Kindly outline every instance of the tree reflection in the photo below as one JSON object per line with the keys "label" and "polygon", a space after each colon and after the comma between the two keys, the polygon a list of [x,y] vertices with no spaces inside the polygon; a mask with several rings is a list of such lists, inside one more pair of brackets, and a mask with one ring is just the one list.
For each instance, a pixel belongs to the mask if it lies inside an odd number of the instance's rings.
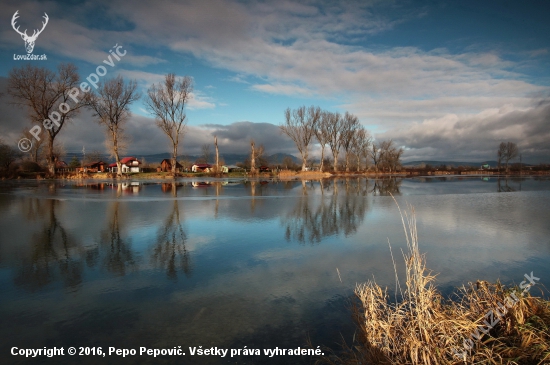
{"label": "tree reflection", "polygon": [[513,192],[517,190],[509,185],[508,178],[500,178],[500,176],[497,180],[497,192]]}
{"label": "tree reflection", "polygon": [[373,180],[373,186],[370,192],[374,195],[383,196],[387,196],[391,194],[394,195],[401,195],[400,188],[402,183],[402,179],[393,177],[387,177],[389,178],[377,179]]}
{"label": "tree reflection", "polygon": [[35,204],[40,207],[39,211],[45,210],[46,219],[43,228],[41,229],[32,236],[30,256],[24,258],[14,279],[15,284],[26,287],[31,290],[36,290],[56,280],[59,275],[62,279],[65,286],[74,290],[78,290],[79,286],[82,282],[83,263],[80,259],[80,246],[76,239],[68,234],[66,230],[56,216],[56,207],[62,203],[54,199],[50,199],[40,203]]}
{"label": "tree reflection", "polygon": [[[103,264],[109,272],[122,276],[126,274],[127,270],[135,267],[136,263],[134,259],[134,254],[131,248],[131,242],[127,239],[123,238],[121,234],[121,215],[119,212],[119,201],[114,201],[110,208],[110,214],[107,229],[103,230],[100,237],[101,246],[106,247],[106,254],[103,261]],[[91,253],[90,261],[93,262],[93,253]]]}
{"label": "tree reflection", "polygon": [[[309,184],[302,185],[302,196],[298,200],[294,208],[282,220],[285,230],[285,239],[290,240],[295,240],[301,243],[318,243],[325,237],[342,233],[346,236],[355,233],[362,222],[368,206],[367,199],[368,180],[352,179],[318,182],[322,195],[308,195],[307,191],[312,189],[305,189]],[[332,194],[328,193],[332,184]]]}
{"label": "tree reflection", "polygon": [[183,271],[186,277],[192,276],[192,266],[190,254],[186,247],[187,236],[183,228],[181,220],[178,200],[174,200],[172,211],[165,221],[159,231],[156,243],[153,250],[152,261],[157,267],[166,270],[168,278],[177,279],[178,275],[178,271]]}

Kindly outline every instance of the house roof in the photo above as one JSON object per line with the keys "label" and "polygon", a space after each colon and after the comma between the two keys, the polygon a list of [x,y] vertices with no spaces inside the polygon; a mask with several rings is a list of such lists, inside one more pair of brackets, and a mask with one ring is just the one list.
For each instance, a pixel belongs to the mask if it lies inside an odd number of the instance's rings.
{"label": "house roof", "polygon": [[[167,163],[170,167],[171,165],[171,160],[169,159],[163,159],[161,162],[161,166],[163,163]],[[177,168],[181,168],[183,166],[178,162],[176,160],[176,166]]]}
{"label": "house roof", "polygon": [[92,167],[92,166],[105,164],[106,163],[102,161],[98,161],[96,162],[92,162],[85,165],[85,167]]}
{"label": "house roof", "polygon": [[126,157],[124,158],[120,161],[122,164],[126,164],[133,161],[138,161],[139,164],[139,161],[134,157]]}
{"label": "house roof", "polygon": [[209,168],[213,167],[209,164],[199,163],[200,164],[196,164],[192,165],[195,166],[199,168]]}
{"label": "house roof", "polygon": [[64,161],[57,161],[56,164],[56,168],[64,168],[68,167],[67,163]]}

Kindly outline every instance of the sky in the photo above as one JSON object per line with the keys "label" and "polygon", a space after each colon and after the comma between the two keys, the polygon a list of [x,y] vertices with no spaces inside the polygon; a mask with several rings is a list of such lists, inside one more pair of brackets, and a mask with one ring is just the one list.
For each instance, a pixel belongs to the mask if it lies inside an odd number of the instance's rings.
{"label": "sky", "polygon": [[[213,144],[213,135],[217,135],[221,153],[248,153],[250,138],[265,146],[266,153],[299,153],[290,139],[279,132],[286,108],[315,105],[329,111],[355,114],[376,140],[392,139],[405,149],[404,160],[436,160],[475,161],[495,160],[498,144],[503,141],[517,142],[524,162],[550,164],[550,1],[397,1],[385,0],[335,1],[257,1],[253,0],[169,1],[18,1],[0,0],[0,94],[0,136],[6,142],[17,144],[23,130],[31,127],[25,110],[10,103],[6,88],[9,71],[26,63],[55,70],[60,63],[71,62],[77,66],[83,81],[101,65],[116,44],[127,53],[100,79],[104,80],[121,75],[127,80],[136,80],[142,96],[153,83],[160,83],[167,73],[193,77],[194,89],[187,108],[188,128],[181,147],[182,154],[200,154],[202,144]],[[125,129],[129,140],[127,154],[139,156],[170,151],[169,139],[155,126],[154,119],[147,111],[143,98],[132,105],[132,116]],[[67,152],[90,151],[107,152],[104,145],[105,133],[89,111],[84,111],[62,130],[59,139]],[[12,17],[18,10],[20,30],[29,29],[28,34],[41,27],[44,13],[50,18],[47,25],[37,39],[33,54],[47,56],[47,60],[37,61],[15,60],[16,56],[26,54],[24,42],[11,26]],[[319,151],[318,146],[312,146],[313,156]]]}

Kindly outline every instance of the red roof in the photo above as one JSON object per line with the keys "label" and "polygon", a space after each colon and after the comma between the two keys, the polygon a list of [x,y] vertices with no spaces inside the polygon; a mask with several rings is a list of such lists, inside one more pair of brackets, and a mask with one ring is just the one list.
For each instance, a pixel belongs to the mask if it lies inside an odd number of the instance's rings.
{"label": "red roof", "polygon": [[110,164],[109,167],[117,167],[116,161],[115,163]]}
{"label": "red roof", "polygon": [[133,161],[137,161],[138,160],[134,157],[126,157],[124,158],[120,161],[122,165],[123,164],[128,164],[128,163]]}
{"label": "red roof", "polygon": [[198,164],[194,164],[194,166],[198,166],[197,167],[202,169],[205,168],[209,168],[213,167],[209,164],[206,164],[200,163]]}

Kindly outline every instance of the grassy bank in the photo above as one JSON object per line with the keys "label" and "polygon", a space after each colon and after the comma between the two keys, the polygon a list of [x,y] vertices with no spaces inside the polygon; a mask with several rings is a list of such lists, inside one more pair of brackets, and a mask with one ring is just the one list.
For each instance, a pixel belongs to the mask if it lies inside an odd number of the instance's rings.
{"label": "grassy bank", "polygon": [[406,268],[406,276],[403,290],[397,281],[399,289],[395,300],[391,300],[388,290],[371,281],[358,285],[355,290],[357,300],[353,310],[353,316],[357,326],[357,331],[351,344],[344,344],[343,351],[319,359],[316,364],[430,364],[434,365],[465,364],[550,364],[550,303],[542,298],[532,296],[533,288],[507,288],[498,282],[494,284],[480,281],[459,288],[453,300],[445,299],[435,287],[435,277],[426,267],[425,256],[419,253],[414,212],[412,208],[403,219],[408,250],[404,256]]}

